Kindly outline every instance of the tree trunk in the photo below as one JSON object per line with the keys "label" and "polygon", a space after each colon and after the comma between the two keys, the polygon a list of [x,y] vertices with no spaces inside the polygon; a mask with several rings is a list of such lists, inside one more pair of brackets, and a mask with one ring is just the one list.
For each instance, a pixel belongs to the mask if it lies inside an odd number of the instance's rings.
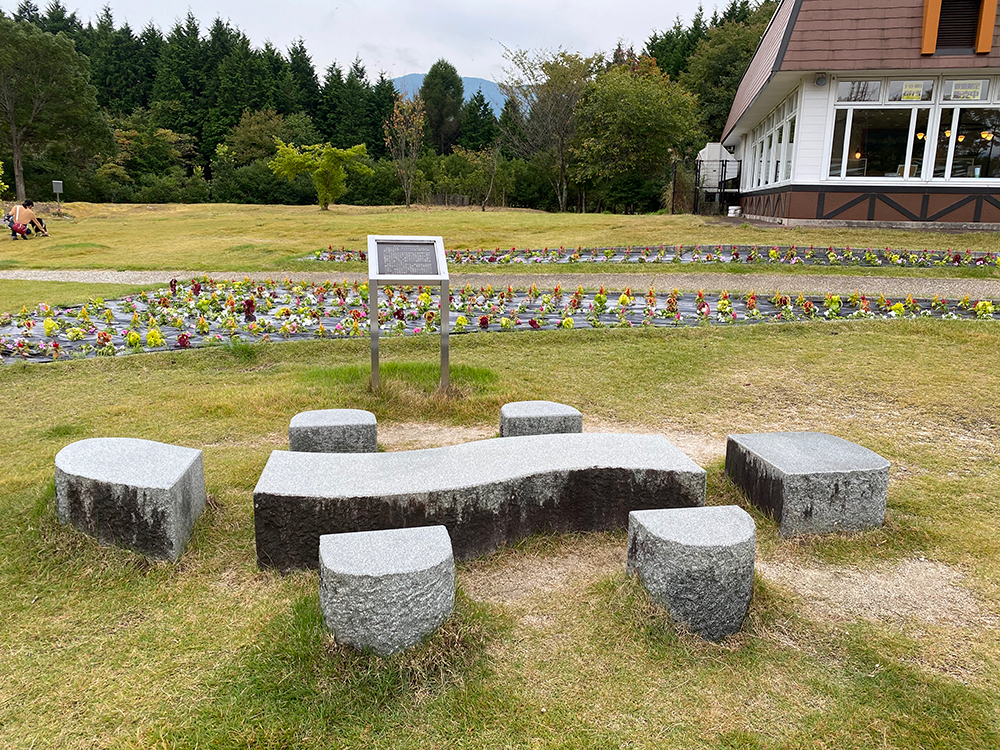
{"label": "tree trunk", "polygon": [[22,149],[21,141],[16,132],[12,132],[12,161],[15,183],[15,194],[17,202],[23,202],[26,198],[26,193],[23,172]]}

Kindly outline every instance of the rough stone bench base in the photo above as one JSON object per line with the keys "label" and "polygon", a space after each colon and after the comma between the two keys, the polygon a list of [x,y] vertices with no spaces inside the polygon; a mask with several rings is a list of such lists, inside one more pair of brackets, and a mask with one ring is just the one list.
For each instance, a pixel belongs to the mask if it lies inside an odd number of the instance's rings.
{"label": "rough stone bench base", "polygon": [[320,603],[326,625],[338,643],[386,656],[414,646],[435,631],[454,610],[455,569],[450,538],[444,526],[323,535],[319,541]]}
{"label": "rough stone bench base", "polygon": [[273,451],[254,491],[254,518],[258,565],[286,570],[317,566],[319,537],[323,534],[442,524],[449,530],[457,560],[475,557],[533,533],[599,530],[625,527],[629,510],[704,505],[706,473],[662,436],[587,433],[499,438],[433,449],[373,454],[326,454]]}
{"label": "rough stone bench base", "polygon": [[55,459],[56,504],[59,520],[107,544],[126,547],[153,558],[175,560],[179,558],[204,507],[206,496],[201,451],[152,441],[128,438],[92,438],[73,443],[60,450]]}
{"label": "rough stone bench base", "polygon": [[289,423],[289,442],[291,451],[330,453],[348,453],[375,452],[377,448],[377,425],[375,415],[368,411],[351,409],[309,410],[295,415]]}
{"label": "rough stone bench base", "polygon": [[744,491],[752,502],[775,517],[783,536],[826,533],[838,531],[860,531],[881,526],[884,521],[890,464],[886,459],[867,449],[841,438],[817,432],[783,432],[729,435],[727,444],[726,471],[732,481]]}
{"label": "rough stone bench base", "polygon": [[508,403],[501,407],[500,437],[531,435],[577,433],[582,433],[582,414],[575,408],[554,402],[537,400]]}
{"label": "rough stone bench base", "polygon": [[715,641],[738,631],[748,611],[752,593],[755,558],[755,525],[751,517],[738,506],[712,506],[695,508],[633,511],[629,516],[627,573],[637,575],[653,599],[670,612],[673,619],[704,638]]}

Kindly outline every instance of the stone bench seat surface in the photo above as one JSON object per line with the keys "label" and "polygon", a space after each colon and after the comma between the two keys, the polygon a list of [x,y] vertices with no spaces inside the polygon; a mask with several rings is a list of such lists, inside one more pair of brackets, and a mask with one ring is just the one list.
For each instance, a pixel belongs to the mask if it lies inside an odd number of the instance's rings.
{"label": "stone bench seat surface", "polygon": [[123,546],[157,559],[177,560],[186,545],[195,522],[203,511],[206,499],[202,455],[200,450],[134,438],[92,438],[75,442],[63,448],[55,457],[56,499],[58,519],[96,538],[103,543]]}
{"label": "stone bench seat surface", "polygon": [[570,406],[551,401],[535,400],[509,403],[501,406],[500,435],[506,437],[528,435],[574,433],[582,432],[582,415],[580,411]]}
{"label": "stone bench seat surface", "polygon": [[319,542],[320,602],[327,628],[333,632],[336,642],[386,656],[416,645],[440,626],[454,610],[455,569],[451,543],[447,530],[442,526],[427,527],[322,535]]}
{"label": "stone bench seat surface", "polygon": [[318,427],[339,426],[376,425],[376,418],[374,414],[366,410],[350,409],[326,409],[322,410],[312,410],[298,413],[290,421],[290,427]]}
{"label": "stone bench seat surface", "polygon": [[715,641],[738,631],[748,612],[752,593],[755,558],[756,527],[752,518],[738,506],[711,506],[705,507],[634,511],[629,515],[627,570],[629,575],[638,575],[651,597],[670,612],[673,619],[703,637]]}
{"label": "stone bench seat surface", "polygon": [[580,531],[625,527],[630,509],[704,505],[706,472],[662,436],[583,433],[498,438],[439,448],[378,454],[319,454],[273,451],[255,489],[255,523],[259,564],[284,569],[315,566],[318,536],[328,533],[442,524],[448,528],[458,560],[488,553],[503,544],[539,531]]}
{"label": "stone bench seat surface", "polygon": [[890,465],[888,460],[868,449],[839,437],[817,432],[778,432],[728,435],[726,470],[733,482],[742,488],[753,503],[774,517],[783,536],[864,530],[879,527],[884,522]]}
{"label": "stone bench seat surface", "polygon": [[173,487],[195,461],[201,457],[200,450],[142,439],[109,437],[105,438],[90,438],[71,443],[58,452],[55,459],[56,468],[68,474],[106,482],[141,487],[167,489]]}
{"label": "stone bench seat surface", "polygon": [[377,448],[377,422],[374,414],[365,410],[349,409],[327,409],[302,412],[292,418],[289,425],[289,441],[291,450],[307,452],[346,452],[350,453],[375,452]]}
{"label": "stone bench seat surface", "polygon": [[785,474],[805,474],[888,470],[890,462],[878,454],[857,444],[836,436],[818,432],[778,432],[767,433],[733,434],[728,437],[736,441]]}

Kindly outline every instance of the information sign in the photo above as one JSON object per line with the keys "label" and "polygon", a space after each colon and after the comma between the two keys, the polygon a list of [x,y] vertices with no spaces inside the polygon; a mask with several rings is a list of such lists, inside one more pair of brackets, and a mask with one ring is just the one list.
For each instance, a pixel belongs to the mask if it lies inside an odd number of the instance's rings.
{"label": "information sign", "polygon": [[431,276],[438,276],[438,269],[436,248],[434,242],[414,242],[410,243],[390,242],[376,242],[379,276],[394,275]]}
{"label": "information sign", "polygon": [[440,391],[447,391],[449,383],[449,323],[450,305],[449,280],[442,237],[424,236],[382,236],[368,235],[370,337],[371,341],[371,385],[373,390],[379,390],[379,342],[378,285],[419,285],[440,287],[441,374]]}

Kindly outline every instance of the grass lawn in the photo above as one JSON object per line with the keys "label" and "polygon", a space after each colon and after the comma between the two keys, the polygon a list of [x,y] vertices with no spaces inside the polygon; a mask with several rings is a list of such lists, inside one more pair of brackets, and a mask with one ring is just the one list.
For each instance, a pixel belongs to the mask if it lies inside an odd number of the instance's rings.
{"label": "grass lawn", "polygon": [[446,248],[486,248],[679,244],[738,244],[875,247],[1000,251],[1000,241],[994,233],[949,234],[880,230],[735,227],[729,223],[689,216],[584,214],[552,214],[528,210],[482,211],[470,209],[334,206],[326,213],[314,206],[172,205],[107,205],[70,203],[64,207],[71,219],[52,218],[49,238],[0,243],[0,269],[59,268],[156,269],[202,271],[317,271],[317,265],[299,259],[327,246],[365,249],[366,234],[443,235]]}
{"label": "grass lawn", "polygon": [[[1000,510],[1000,422],[996,324],[918,320],[721,328],[577,331],[467,336],[452,340],[452,397],[435,396],[437,342],[426,338],[388,339],[382,344],[384,390],[378,398],[366,391],[367,341],[302,341],[235,352],[214,349],[0,368],[5,417],[0,423],[0,619],[0,746],[14,748],[503,748],[997,748],[1000,744],[1000,543],[995,524]],[[758,572],[750,616],[742,633],[718,646],[675,630],[624,574],[624,534],[537,537],[483,560],[460,564],[458,613],[424,647],[386,661],[338,648],[322,627],[315,572],[279,576],[255,568],[251,493],[271,449],[285,447],[290,416],[309,408],[353,407],[375,411],[382,435],[486,436],[495,430],[502,403],[534,397],[580,407],[590,428],[665,433],[707,465],[709,504],[744,502],[724,476],[721,457],[727,432],[816,428],[881,452],[893,465],[886,526],[875,532],[801,540],[782,540],[771,520],[749,508],[758,524]],[[151,563],[129,552],[104,547],[56,522],[52,458],[71,440],[108,435],[141,437],[203,449],[210,502],[179,564]],[[137,265],[174,262],[148,248]],[[61,235],[85,226],[83,218],[54,230]],[[194,258],[190,244],[177,255],[179,266]]]}

